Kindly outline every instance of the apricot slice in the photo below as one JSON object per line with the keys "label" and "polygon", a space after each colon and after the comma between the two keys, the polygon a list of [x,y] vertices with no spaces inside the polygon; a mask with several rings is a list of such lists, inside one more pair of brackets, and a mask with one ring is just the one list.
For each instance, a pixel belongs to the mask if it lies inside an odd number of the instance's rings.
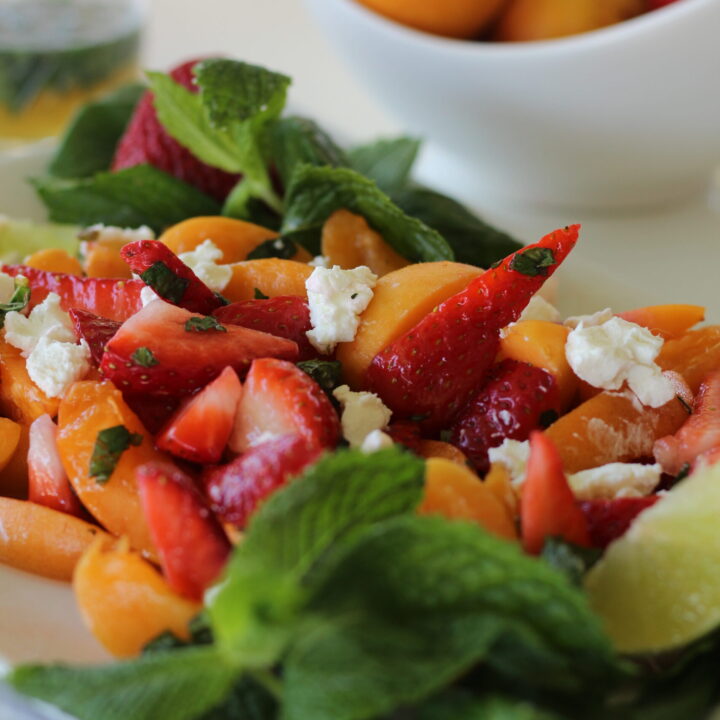
{"label": "apricot slice", "polygon": [[667,340],[679,337],[696,324],[703,321],[705,316],[705,308],[701,306],[682,304],[671,304],[665,305],[649,306],[617,313],[619,317],[647,328],[654,334]]}
{"label": "apricot slice", "polygon": [[428,439],[421,439],[417,445],[417,451],[420,456],[426,458],[443,458],[459,464],[467,469],[469,460],[462,451],[456,447],[446,442]]}
{"label": "apricot slice", "polygon": [[269,297],[289,295],[306,297],[305,282],[314,269],[305,263],[276,258],[265,258],[236,263],[232,266],[233,274],[228,284],[223,291],[223,295],[231,302],[235,302],[253,299],[257,290]]}
{"label": "apricot slice", "polygon": [[720,367],[720,326],[715,325],[688,332],[680,337],[665,343],[657,359],[658,365],[664,370],[673,370],[679,372],[688,384],[693,393],[697,392],[702,381],[708,373]]}
{"label": "apricot slice", "polygon": [[90,277],[120,278],[127,279],[132,278],[132,272],[129,266],[120,255],[121,248],[128,242],[123,238],[112,237],[103,239],[90,243],[87,252],[85,262],[85,272]]}
{"label": "apricot slice", "polygon": [[352,342],[340,343],[337,352],[337,358],[342,364],[345,381],[354,389],[364,388],[364,375],[374,357],[396,339],[411,329],[440,303],[464,289],[472,279],[484,272],[478,267],[446,261],[427,263],[412,264],[381,277],[377,282],[372,300],[361,316],[361,322],[355,338]]}
{"label": "apricot slice", "polygon": [[[158,239],[177,254],[191,251],[209,238],[223,253],[222,263],[233,263],[245,260],[248,254],[264,241],[279,237],[275,231],[246,221],[220,216],[200,216],[185,220],[167,229]],[[301,262],[307,262],[312,258],[306,250],[299,248],[297,253],[292,259]]]}
{"label": "apricot slice", "polygon": [[138,654],[145,644],[166,630],[184,639],[188,637],[187,623],[200,611],[200,606],[175,594],[157,570],[136,553],[129,550],[125,541],[121,540],[112,547],[104,547],[99,543],[92,543],[78,562],[73,579],[73,586],[78,604],[85,621],[91,631],[109,652],[118,657],[130,657]]}
{"label": "apricot slice", "polygon": [[565,353],[565,344],[570,330],[565,326],[550,322],[537,320],[529,320],[516,323],[505,329],[501,339],[500,350],[503,357],[529,363],[550,373],[556,380],[560,398],[561,409],[565,410],[570,407],[578,392],[578,379],[568,364]]}
{"label": "apricot slice", "polygon": [[[117,536],[127,535],[132,547],[154,557],[155,553],[139,497],[135,476],[135,469],[144,463],[164,461],[166,456],[154,449],[152,437],[124,401],[120,392],[111,382],[83,381],[74,384],[63,399],[59,408],[57,443],[61,459],[73,488],[85,506],[104,527]],[[91,458],[100,430],[124,425],[128,431],[142,435],[142,443],[138,446],[131,445],[123,452],[108,481],[102,484],[89,475]]]}
{"label": "apricot slice", "polygon": [[96,526],[74,516],[23,500],[0,497],[0,561],[16,568],[57,580],[69,581],[82,554],[98,537],[109,543],[112,537]]}
{"label": "apricot slice", "polygon": [[[11,460],[19,444],[21,435],[21,425],[7,418],[0,417],[0,473]],[[3,483],[0,480],[0,489]]]}
{"label": "apricot slice", "polygon": [[450,519],[469,520],[477,523],[492,534],[508,539],[516,539],[517,533],[506,508],[473,472],[453,461],[443,458],[431,458],[426,461],[426,472],[424,498],[418,509],[419,514],[438,514]]}
{"label": "apricot slice", "polygon": [[23,265],[42,270],[79,276],[83,274],[83,270],[79,261],[65,250],[58,248],[48,248],[37,251],[24,260]]}
{"label": "apricot slice", "polygon": [[20,350],[7,343],[3,334],[0,338],[0,412],[16,421],[28,426],[36,419],[42,415],[47,414],[54,418],[57,413],[60,399],[54,398],[48,398],[43,391],[39,389],[30,378],[26,368],[26,360],[22,356]]}
{"label": "apricot slice", "polygon": [[351,269],[363,265],[369,267],[378,277],[411,264],[400,255],[387,243],[383,240],[382,236],[371,228],[363,217],[345,210],[338,210],[330,216],[323,226],[321,248],[322,255],[327,257],[330,266],[337,265],[345,269]]}
{"label": "apricot slice", "polygon": [[518,517],[519,507],[518,496],[513,488],[510,474],[506,466],[502,463],[493,463],[483,481],[486,488],[494,494],[507,509],[511,518]]}
{"label": "apricot slice", "polygon": [[546,434],[559,450],[566,473],[572,473],[613,462],[625,462],[652,456],[652,448],[656,439],[676,432],[688,417],[687,411],[679,399],[675,398],[660,408],[643,407],[628,393],[604,391],[586,401],[562,417],[547,429]]}
{"label": "apricot slice", "polygon": [[16,448],[4,468],[0,473],[0,495],[16,498],[24,499],[28,497],[28,470],[27,459],[29,448],[29,426],[22,423],[17,423],[20,431]]}

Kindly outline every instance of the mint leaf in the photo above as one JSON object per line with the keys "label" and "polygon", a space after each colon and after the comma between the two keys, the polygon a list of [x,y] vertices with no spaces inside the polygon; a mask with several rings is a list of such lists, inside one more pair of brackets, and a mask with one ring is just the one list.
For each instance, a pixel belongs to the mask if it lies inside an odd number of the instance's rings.
{"label": "mint leaf", "polygon": [[537,247],[531,247],[526,250],[515,253],[510,263],[509,268],[525,275],[530,276],[547,275],[547,269],[556,263],[554,252],[549,248]]}
{"label": "mint leaf", "polygon": [[294,116],[277,119],[269,125],[265,142],[267,147],[266,154],[271,160],[285,185],[289,183],[294,169],[301,164],[336,167],[349,166],[350,162],[344,152],[323,129],[310,119]]}
{"label": "mint leaf", "polygon": [[95,173],[109,169],[119,140],[122,135],[135,108],[146,88],[139,83],[125,86],[106,96],[88,103],[82,107],[68,128],[49,166],[49,172],[56,177],[69,178],[81,178],[91,176]]}
{"label": "mint leaf", "polygon": [[180,303],[189,284],[188,280],[177,275],[167,264],[162,261],[157,261],[139,275],[146,285],[152,289],[157,295],[171,303],[176,305]]}
{"label": "mint leaf", "polygon": [[298,247],[296,243],[289,239],[281,237],[279,238],[271,238],[261,243],[246,255],[247,260],[267,258],[273,258],[290,259],[297,253]]}
{"label": "mint leaf", "polygon": [[193,187],[149,165],[139,165],[116,172],[99,173],[91,178],[72,180],[48,177],[36,178],[31,181],[48,211],[50,218],[57,222],[73,223],[85,226],[100,223],[122,227],[137,227],[146,224],[158,232],[189,217],[219,214],[220,207],[214,200]]}
{"label": "mint leaf", "polygon": [[455,200],[432,190],[421,187],[410,187],[394,191],[392,198],[402,210],[411,216],[417,218],[441,234],[454,251],[456,261],[486,268],[522,247],[520,243],[509,235],[489,225]]}
{"label": "mint leaf", "polygon": [[195,720],[204,712],[218,705],[228,694],[237,675],[237,670],[227,664],[213,647],[205,646],[165,652],[150,653],[135,660],[94,667],[74,668],[61,665],[29,665],[16,668],[8,678],[9,683],[20,692],[53,704],[80,720]]}
{"label": "mint leaf", "polygon": [[143,367],[153,367],[160,363],[149,348],[143,346],[136,349],[131,356],[132,361],[136,364]]}
{"label": "mint leaf", "polygon": [[220,324],[218,320],[212,316],[195,316],[188,319],[185,323],[184,327],[186,332],[206,332],[210,331],[221,332],[227,332],[227,328],[221,324]]}
{"label": "mint leaf", "polygon": [[562,720],[560,716],[552,712],[541,709],[530,702],[495,694],[481,697],[475,697],[468,692],[457,690],[449,690],[429,700],[418,709],[414,716],[416,720]]}
{"label": "mint leaf", "polygon": [[221,704],[202,716],[199,720],[275,720],[278,716],[278,703],[274,697],[249,675],[244,675],[235,685],[229,695]]}
{"label": "mint leaf", "polygon": [[540,556],[552,567],[565,575],[571,583],[577,586],[581,586],[584,575],[602,555],[602,551],[595,548],[584,548],[565,541],[556,537],[550,537],[546,539]]}
{"label": "mint leaf", "polygon": [[102,484],[106,483],[110,478],[123,453],[131,446],[138,446],[142,443],[143,435],[132,433],[123,425],[117,425],[100,431],[97,436],[90,462],[89,475],[95,478],[97,483]]}
{"label": "mint leaf", "polygon": [[268,296],[262,292],[259,288],[255,287],[253,295],[254,299],[269,299],[269,296]]}
{"label": "mint leaf", "polygon": [[308,360],[296,363],[298,367],[311,377],[328,395],[332,397],[332,392],[340,383],[342,368],[340,361]]}
{"label": "mint leaf", "polygon": [[28,304],[30,299],[31,291],[28,280],[23,277],[15,277],[15,289],[8,303],[0,303],[0,329],[4,328],[4,324],[6,313],[15,311],[18,312],[23,310]]}
{"label": "mint leaf", "polygon": [[452,260],[454,256],[451,249],[439,234],[419,221],[404,214],[374,183],[353,170],[342,168],[320,168],[307,165],[301,165],[296,168],[286,193],[285,202],[285,214],[282,227],[283,233],[313,230],[318,230],[333,212],[343,208],[362,215],[375,230],[402,256],[414,261]]}
{"label": "mint leaf", "polygon": [[367,456],[358,451],[341,451],[323,458],[307,470],[304,475],[270,497],[253,517],[243,542],[237,549],[227,568],[224,579],[210,596],[209,610],[217,641],[248,666],[266,666],[277,660],[295,630],[308,588],[313,586],[314,578],[339,550],[354,539],[365,528],[381,520],[412,510],[420,500],[424,479],[424,461],[393,448]]}
{"label": "mint leaf", "polygon": [[350,165],[354,170],[375,181],[380,188],[390,194],[395,191],[403,188],[407,183],[421,145],[421,140],[407,136],[389,139],[381,139],[371,143],[351,149],[349,153]]}

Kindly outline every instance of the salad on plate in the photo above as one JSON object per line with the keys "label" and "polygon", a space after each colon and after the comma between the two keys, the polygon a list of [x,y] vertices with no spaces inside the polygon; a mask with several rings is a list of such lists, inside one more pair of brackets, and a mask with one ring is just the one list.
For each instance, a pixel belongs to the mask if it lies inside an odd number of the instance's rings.
{"label": "salad on plate", "polygon": [[720,592],[717,520],[720,502],[720,326],[702,326],[704,307],[672,304],[563,318],[554,306],[555,272],[583,235],[579,225],[558,228],[525,247],[451,199],[411,181],[418,141],[400,137],[344,150],[313,120],[282,114],[290,78],[247,63],[213,58],[185,63],[168,74],[148,73],[149,88],[129,87],[85,107],[70,126],[45,176],[32,179],[52,222],[41,225],[6,219],[0,230],[0,562],[71,585],[86,625],[117,662],[87,667],[53,664],[18,665],[4,679],[11,687],[82,720],[189,720],[538,719],[616,718],[632,720],[705,718],[720,700],[717,677]]}

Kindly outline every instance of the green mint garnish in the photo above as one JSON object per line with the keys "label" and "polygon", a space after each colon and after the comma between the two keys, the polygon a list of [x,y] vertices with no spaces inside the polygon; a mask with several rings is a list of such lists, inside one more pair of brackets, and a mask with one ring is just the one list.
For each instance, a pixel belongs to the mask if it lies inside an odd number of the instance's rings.
{"label": "green mint garnish", "polygon": [[18,275],[15,279],[15,288],[13,294],[7,303],[0,303],[0,329],[4,328],[5,315],[9,312],[15,311],[20,312],[26,307],[30,300],[31,290],[28,282],[26,278]]}
{"label": "green mint garnish", "polygon": [[262,292],[259,288],[255,287],[254,290],[254,299],[269,299],[269,296],[268,296]]}
{"label": "green mint garnish", "polygon": [[680,395],[676,395],[676,396],[679,401],[688,414],[692,414],[693,410],[692,406]]}
{"label": "green mint garnish", "polygon": [[266,240],[252,250],[247,256],[247,260],[257,259],[270,258],[291,259],[297,252],[297,246],[295,242],[287,238],[280,237]]}
{"label": "green mint garnish", "polygon": [[690,474],[691,468],[691,464],[686,462],[681,468],[675,478],[675,481],[678,482],[686,478]]}
{"label": "green mint garnish", "polygon": [[526,250],[517,252],[510,261],[509,268],[528,276],[543,276],[547,275],[547,269],[556,263],[555,257],[553,252],[550,248],[536,247],[531,247]]}
{"label": "green mint garnish", "polygon": [[136,364],[145,367],[152,367],[160,363],[159,362],[150,349],[146,347],[139,347],[131,356],[132,361]]}
{"label": "green mint garnish", "polygon": [[333,391],[340,383],[340,379],[342,371],[342,367],[339,361],[308,360],[297,363],[297,367],[311,377],[327,394],[331,396]]}
{"label": "green mint garnish", "polygon": [[142,443],[143,435],[132,433],[123,425],[117,425],[100,431],[97,436],[90,463],[89,472],[90,477],[94,477],[99,484],[104,484],[109,480],[122,454],[131,446],[138,446]]}
{"label": "green mint garnish", "polygon": [[584,548],[555,537],[549,537],[545,542],[540,556],[551,566],[562,573],[576,586],[580,586],[584,575],[601,557],[602,551],[596,548]]}
{"label": "green mint garnish", "polygon": [[158,261],[140,274],[140,278],[162,298],[174,304],[178,304],[182,299],[189,283],[188,280],[180,277],[174,272],[162,261]]}
{"label": "green mint garnish", "polygon": [[202,317],[196,316],[197,317],[192,317],[187,320],[184,327],[187,332],[204,332],[208,331],[227,332],[227,328],[218,322],[217,319],[211,316],[206,316]]}

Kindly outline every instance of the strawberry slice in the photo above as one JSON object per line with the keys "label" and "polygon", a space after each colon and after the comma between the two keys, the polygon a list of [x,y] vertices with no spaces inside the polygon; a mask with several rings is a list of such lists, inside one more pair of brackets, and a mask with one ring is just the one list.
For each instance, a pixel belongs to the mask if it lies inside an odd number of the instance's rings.
{"label": "strawberry slice", "polygon": [[451,429],[451,443],[462,450],[472,461],[479,473],[484,474],[489,470],[488,448],[500,446],[504,439],[526,440],[532,430],[546,427],[559,416],[559,396],[555,378],[543,369],[507,358],[490,370],[487,383],[469,402]]}
{"label": "strawberry slice", "polygon": [[336,411],[325,393],[315,381],[292,363],[270,358],[254,360],[247,376],[240,401],[235,425],[230,442],[230,448],[236,452],[242,452],[269,439],[285,435],[296,435],[301,437],[309,444],[324,448],[335,447],[340,435],[340,424]]}
{"label": "strawberry slice", "polygon": [[57,427],[49,415],[45,414],[37,418],[31,425],[29,431],[29,448],[27,457],[29,501],[49,507],[55,510],[80,517],[84,517],[83,509],[72,489],[61,461],[56,442]]}
{"label": "strawberry slice", "polygon": [[692,413],[676,433],[662,438],[656,441],[653,448],[654,457],[662,465],[663,471],[672,475],[677,475],[685,464],[692,464],[697,456],[720,446],[720,369],[709,374],[702,383],[694,400]]}
{"label": "strawberry slice", "polygon": [[590,546],[590,538],[587,521],[575,498],[564,473],[559,453],[551,440],[540,431],[533,431],[530,436],[530,456],[520,501],[521,534],[524,549],[529,553],[537,554],[541,552],[546,539],[550,537],[558,537],[580,546]]}
{"label": "strawberry slice", "polygon": [[154,435],[161,431],[167,424],[172,416],[176,413],[182,401],[181,397],[166,395],[158,395],[123,393],[123,398],[130,408],[139,418],[144,428]]}
{"label": "strawberry slice", "polygon": [[76,333],[79,339],[84,339],[88,344],[93,362],[99,366],[107,343],[115,334],[120,327],[122,323],[97,316],[84,310],[72,309],[68,311]]}
{"label": "strawberry slice", "polygon": [[321,447],[296,435],[286,435],[269,440],[251,448],[245,453],[226,465],[206,468],[203,474],[203,481],[213,510],[226,522],[244,528],[260,503],[315,461],[323,451]]}
{"label": "strawberry slice", "polygon": [[[309,308],[306,299],[296,296],[279,296],[271,298],[247,300],[218,308],[212,313],[220,322],[238,325],[265,332],[294,341],[298,345],[299,351],[298,360],[302,361],[320,357],[317,351],[310,343],[306,334],[311,329]],[[322,359],[328,359],[326,355]]]}
{"label": "strawberry slice", "polygon": [[186,265],[163,243],[153,240],[142,240],[126,244],[121,251],[121,255],[135,273],[162,298],[168,302],[194,312],[207,315],[226,303],[198,278],[191,268]]}
{"label": "strawberry slice", "polygon": [[34,307],[42,302],[50,292],[56,293],[61,299],[61,307],[65,310],[75,309],[84,310],[104,318],[122,322],[139,310],[142,306],[140,295],[144,282],[134,279],[130,280],[82,277],[61,273],[56,273],[20,265],[2,265],[2,271],[12,276],[20,274],[27,278],[31,287],[30,308]]}
{"label": "strawberry slice", "polygon": [[187,401],[170,420],[165,428],[156,439],[156,446],[184,459],[198,463],[217,463],[221,458],[231,434],[242,389],[241,383],[232,367],[226,367],[216,379]]}
{"label": "strawberry slice", "polygon": [[[240,176],[206,165],[168,134],[158,120],[153,103],[153,94],[148,90],[140,100],[117,147],[112,165],[114,171],[142,164],[150,164],[192,185],[221,201],[225,198],[237,182]],[[199,60],[195,59],[181,65],[172,70],[170,74],[173,80],[192,92],[200,90],[194,82],[193,67]]]}
{"label": "strawberry slice", "polygon": [[155,299],[124,323],[107,345],[101,364],[101,372],[126,393],[157,395],[187,395],[204,386],[229,366],[242,375],[256,357],[275,357],[296,359],[297,347],[293,342],[264,333],[237,326],[221,326],[212,318],[201,318],[183,309]]}
{"label": "strawberry slice", "polygon": [[398,417],[424,416],[424,427],[435,429],[446,427],[468,397],[481,383],[489,367],[494,363],[499,344],[499,330],[518,318],[530,299],[557,268],[577,242],[579,225],[552,232],[537,243],[516,252],[472,281],[464,290],[445,301],[410,330],[376,355],[367,371],[366,380],[370,389],[377,393]]}
{"label": "strawberry slice", "polygon": [[629,528],[634,520],[641,512],[655,504],[661,498],[657,494],[643,497],[633,497],[586,501],[580,502],[580,507],[587,521],[592,547],[604,548],[612,542],[623,535]]}
{"label": "strawberry slice", "polygon": [[409,420],[399,420],[390,423],[385,432],[391,437],[394,442],[402,445],[413,453],[420,455],[423,442],[422,432],[419,423]]}
{"label": "strawberry slice", "polygon": [[217,518],[213,515],[201,494],[190,477],[170,463],[151,463],[139,467],[136,473],[140,496],[152,539],[158,551],[162,568],[170,587],[182,595],[197,601],[202,600],[204,591],[217,579],[225,565],[231,550],[231,545]]}

